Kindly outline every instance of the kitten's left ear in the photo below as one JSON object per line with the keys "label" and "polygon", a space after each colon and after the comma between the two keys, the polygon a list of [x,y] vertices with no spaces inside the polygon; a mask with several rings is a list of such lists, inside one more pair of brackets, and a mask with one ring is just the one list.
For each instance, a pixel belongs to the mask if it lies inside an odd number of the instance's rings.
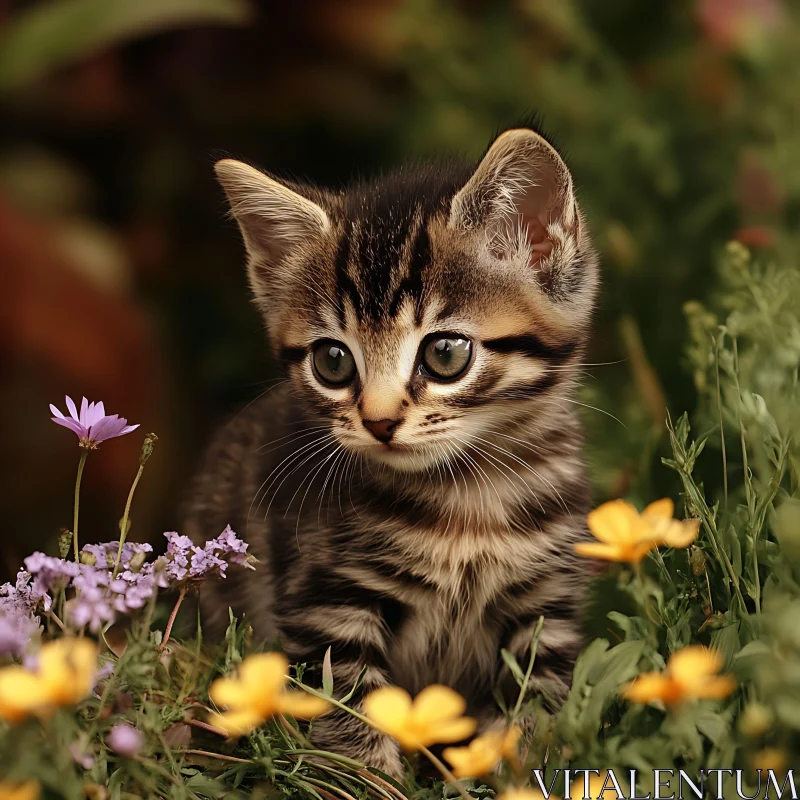
{"label": "kitten's left ear", "polygon": [[457,193],[452,201],[449,226],[461,230],[486,229],[491,250],[499,259],[525,255],[532,267],[559,254],[553,252],[566,246],[576,249],[580,246],[580,219],[573,191],[572,178],[562,158],[544,138],[529,129],[514,129],[501,134],[492,145],[467,184]]}

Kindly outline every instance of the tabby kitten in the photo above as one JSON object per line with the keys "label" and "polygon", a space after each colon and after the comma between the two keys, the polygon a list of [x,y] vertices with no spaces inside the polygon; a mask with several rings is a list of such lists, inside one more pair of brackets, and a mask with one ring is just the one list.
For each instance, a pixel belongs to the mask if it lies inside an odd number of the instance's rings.
{"label": "tabby kitten", "polygon": [[[492,687],[504,679],[500,648],[524,657],[540,614],[545,616],[532,684],[554,703],[564,695],[581,638],[579,619],[586,595],[586,570],[576,560],[572,545],[584,537],[588,487],[581,456],[581,431],[571,396],[587,338],[598,277],[594,250],[575,198],[570,173],[555,149],[531,129],[513,129],[498,136],[476,169],[429,167],[332,192],[276,180],[239,161],[224,159],[215,166],[247,246],[249,281],[284,381],[244,410],[215,439],[195,484],[187,528],[199,541],[216,534],[228,523],[248,541],[261,566],[204,589],[207,623],[224,629],[230,607],[245,613],[259,636],[279,638],[290,660],[319,662],[330,645],[336,692],[347,692],[365,665],[364,682],[352,703],[377,687],[395,683],[414,693],[436,681],[458,689],[485,727],[498,722]],[[399,776],[402,767],[397,743],[336,711],[314,722],[314,742]]]}

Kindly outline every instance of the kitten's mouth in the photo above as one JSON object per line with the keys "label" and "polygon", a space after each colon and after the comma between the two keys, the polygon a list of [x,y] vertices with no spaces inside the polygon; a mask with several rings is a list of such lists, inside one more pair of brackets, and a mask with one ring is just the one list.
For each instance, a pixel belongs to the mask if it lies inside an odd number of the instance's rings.
{"label": "kitten's mouth", "polygon": [[414,472],[428,468],[440,458],[431,448],[415,445],[389,442],[381,443],[374,447],[370,448],[369,456],[377,462],[398,470]]}

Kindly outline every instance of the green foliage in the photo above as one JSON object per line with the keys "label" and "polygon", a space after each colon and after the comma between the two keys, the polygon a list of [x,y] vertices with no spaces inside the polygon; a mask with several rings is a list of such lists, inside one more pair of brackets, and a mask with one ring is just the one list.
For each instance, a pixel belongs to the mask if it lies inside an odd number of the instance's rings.
{"label": "green foliage", "polygon": [[237,25],[247,21],[251,9],[245,0],[138,0],[134,3],[103,0],[57,0],[57,2],[39,3],[19,12],[7,21],[0,40],[0,92],[17,89],[46,74],[126,39],[170,28],[202,23]]}

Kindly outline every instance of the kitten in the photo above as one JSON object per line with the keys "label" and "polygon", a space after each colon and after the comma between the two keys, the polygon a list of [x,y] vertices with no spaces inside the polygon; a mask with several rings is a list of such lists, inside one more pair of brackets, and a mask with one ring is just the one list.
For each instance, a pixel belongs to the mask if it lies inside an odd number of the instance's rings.
{"label": "kitten", "polygon": [[[584,537],[589,492],[581,456],[582,433],[571,398],[587,338],[598,278],[596,256],[575,198],[570,173],[555,149],[531,129],[513,129],[498,136],[477,168],[441,167],[405,172],[336,192],[278,181],[242,163],[225,159],[215,166],[247,247],[249,281],[284,381],[253,403],[216,436],[195,484],[187,528],[198,541],[217,534],[228,523],[249,541],[260,567],[203,589],[206,623],[224,630],[230,607],[245,614],[259,636],[279,638],[290,660],[319,662],[330,645],[336,692],[346,693],[366,665],[364,681],[353,703],[377,687],[395,683],[414,693],[436,681],[458,689],[485,727],[498,717],[492,689],[503,676],[501,647],[525,660],[538,617],[545,615],[532,684],[553,703],[564,696],[581,642],[580,619],[586,596],[587,567],[577,561],[572,545]],[[314,742],[397,775],[403,770],[396,742],[335,711],[314,722]],[[518,687],[504,675],[514,698]]]}

